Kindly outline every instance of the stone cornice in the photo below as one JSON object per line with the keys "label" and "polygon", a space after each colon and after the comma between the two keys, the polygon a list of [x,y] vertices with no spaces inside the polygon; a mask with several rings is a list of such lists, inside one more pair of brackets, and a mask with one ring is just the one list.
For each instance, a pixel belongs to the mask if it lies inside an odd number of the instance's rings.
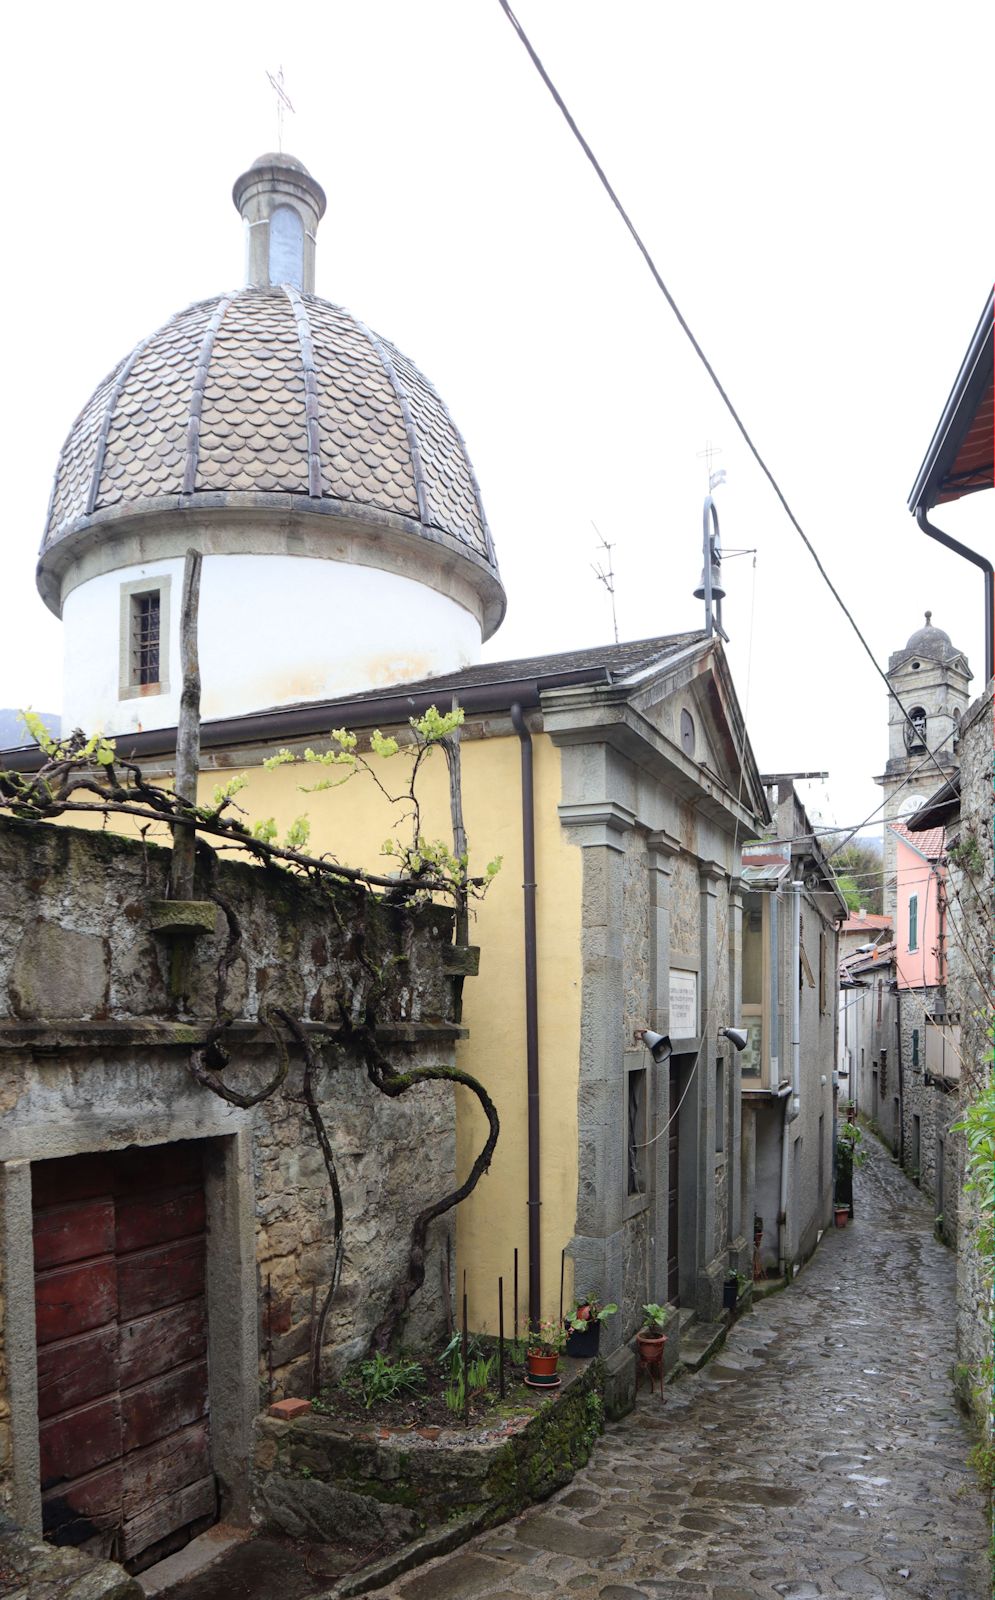
{"label": "stone cornice", "polygon": [[[159,1018],[134,1016],[126,1019],[90,1020],[56,1018],[40,1019],[0,1019],[0,1050],[54,1054],[80,1049],[190,1048],[201,1044],[217,1020],[212,1017],[179,1022]],[[403,1022],[379,1027],[374,1032],[381,1043],[429,1044],[468,1038],[468,1029],[452,1023]],[[260,1045],[272,1050],[271,1032],[254,1020],[235,1021],[225,1032],[226,1041],[247,1046]],[[317,1040],[335,1037],[340,1030],[333,1025],[301,1022],[303,1031]]]}
{"label": "stone cornice", "polygon": [[680,853],[682,848],[680,841],[663,829],[649,834],[646,841],[647,852],[660,858],[652,864],[660,870],[669,871],[671,859]]}
{"label": "stone cornice", "polygon": [[214,493],[194,497],[162,496],[79,519],[41,553],[37,573],[38,588],[48,608],[59,616],[67,596],[81,582],[128,565],[183,556],[191,545],[205,554],[269,554],[307,556],[377,567],[408,577],[450,595],[478,617],[485,640],[501,624],[506,604],[502,583],[484,558],[453,536],[405,516],[336,500],[267,493]]}
{"label": "stone cornice", "polygon": [[619,851],[624,850],[623,836],[637,825],[635,813],[629,808],[615,801],[605,800],[598,802],[563,803],[558,806],[558,814],[563,825],[582,830],[581,847],[603,846]]}

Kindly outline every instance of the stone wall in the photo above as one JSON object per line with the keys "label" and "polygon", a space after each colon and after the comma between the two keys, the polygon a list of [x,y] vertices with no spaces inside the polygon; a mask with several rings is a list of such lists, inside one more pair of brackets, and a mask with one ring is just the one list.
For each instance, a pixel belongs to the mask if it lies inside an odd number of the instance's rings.
{"label": "stone wall", "polygon": [[115,1562],[94,1559],[75,1549],[54,1547],[25,1532],[0,1513],[0,1594],[22,1600],[143,1600],[144,1592],[138,1580],[130,1576]]}
{"label": "stone wall", "polygon": [[[943,1005],[945,996],[943,988],[932,987],[923,989],[900,989],[897,994],[904,1078],[903,1119],[904,1168],[921,1188],[950,1215],[946,1218],[948,1237],[953,1238],[959,1156],[955,1150],[956,1138],[948,1132],[951,1123],[958,1119],[960,1108],[959,1094],[926,1079],[926,1018]],[[913,1032],[918,1033],[918,1064],[914,1064]],[[916,1118],[918,1118],[919,1154],[917,1163],[915,1143]]]}
{"label": "stone wall", "polygon": [[[246,1390],[232,1401],[232,1444],[272,1385],[274,1397],[305,1391],[315,1302],[320,1305],[331,1272],[332,1208],[324,1165],[299,1094],[301,1064],[295,1049],[285,1088],[251,1110],[234,1109],[192,1078],[189,1051],[215,1018],[219,965],[234,920],[242,931],[224,1000],[237,1018],[225,1036],[232,1060],[225,1078],[245,1092],[269,1081],[279,1055],[259,1018],[261,1005],[279,1003],[323,1041],[317,1093],[336,1158],[345,1206],[345,1269],[325,1337],[325,1370],[330,1374],[362,1352],[407,1261],[411,1222],[419,1210],[453,1186],[455,1163],[453,1088],[447,1081],[417,1085],[392,1101],[371,1085],[360,1060],[335,1042],[340,1002],[351,1008],[362,1001],[358,935],[377,964],[390,962],[378,1016],[383,1046],[404,1066],[452,1067],[454,1043],[450,913],[439,906],[410,911],[346,888],[330,892],[284,872],[228,862],[197,883],[197,895],[214,900],[213,927],[196,943],[190,1012],[179,1014],[169,992],[169,951],[150,927],[149,906],[165,896],[169,852],[104,833],[2,822],[0,826],[0,1175],[0,1285],[14,1295],[13,1273],[24,1275],[16,1231],[28,1234],[28,1264],[16,1306],[21,1323],[31,1302],[29,1161],[193,1138],[206,1140],[208,1171],[216,1170],[215,1272],[219,1329],[229,1323],[229,1345],[212,1347],[212,1361],[230,1368],[229,1388]],[[405,1335],[413,1344],[441,1337],[446,1320],[442,1287],[450,1217],[431,1226],[425,1288],[413,1300]],[[21,1402],[11,1423],[12,1349],[0,1341],[0,1497],[11,1498],[18,1441],[23,1461],[37,1448],[37,1427]],[[0,1293],[0,1319],[14,1307]]]}
{"label": "stone wall", "polygon": [[650,885],[645,836],[634,829],[625,836],[625,852],[623,862],[622,893],[623,943],[622,952],[623,974],[623,1030],[626,1041],[632,1040],[635,1029],[646,1026],[652,1007],[651,980],[651,922]]}
{"label": "stone wall", "polygon": [[[961,1019],[962,1104],[992,1081],[991,1000],[992,907],[995,903],[995,871],[993,867],[993,698],[991,685],[963,716],[958,754],[961,768],[961,822],[956,834],[962,846],[969,837],[975,848],[968,848],[967,858],[955,850],[948,867],[953,915],[962,935],[949,941],[948,1009],[958,1011]],[[958,1208],[956,1337],[957,1361],[978,1375],[992,1358],[992,1307],[991,1262],[981,1259],[975,1243],[978,1218],[974,1195],[960,1191]],[[976,1412],[990,1432],[992,1425],[991,1395],[972,1396]],[[960,1150],[963,1136],[956,1135],[954,1148]],[[985,977],[987,993],[978,979]]]}
{"label": "stone wall", "polygon": [[681,955],[697,957],[700,946],[700,889],[697,862],[691,857],[683,853],[674,858],[671,874],[670,927],[671,958],[679,966]]}

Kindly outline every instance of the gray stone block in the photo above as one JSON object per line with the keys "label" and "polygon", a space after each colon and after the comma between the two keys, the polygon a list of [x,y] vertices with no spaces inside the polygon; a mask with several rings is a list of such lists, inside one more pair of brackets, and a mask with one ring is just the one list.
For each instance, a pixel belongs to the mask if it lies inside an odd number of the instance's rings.
{"label": "gray stone block", "polygon": [[9,984],[13,1009],[20,1017],[54,1017],[87,1019],[107,1009],[110,965],[108,941],[97,934],[79,932],[39,918],[25,929],[15,956]]}
{"label": "gray stone block", "polygon": [[415,1513],[403,1507],[383,1503],[369,1496],[357,1494],[319,1480],[271,1474],[262,1482],[260,1508],[268,1523],[295,1538],[306,1538],[333,1543],[347,1533],[349,1542],[359,1548],[373,1549],[390,1539],[409,1539],[416,1533],[418,1522]]}
{"label": "gray stone block", "polygon": [[636,1363],[633,1351],[626,1346],[615,1351],[605,1362],[604,1404],[606,1417],[610,1420],[619,1420],[633,1409],[635,1401],[635,1383]]}
{"label": "gray stone block", "polygon": [[71,1548],[58,1548],[47,1544],[40,1538],[26,1533],[4,1518],[0,1528],[0,1592],[18,1596],[20,1600],[144,1600],[143,1590],[137,1580],[116,1563],[98,1559]]}

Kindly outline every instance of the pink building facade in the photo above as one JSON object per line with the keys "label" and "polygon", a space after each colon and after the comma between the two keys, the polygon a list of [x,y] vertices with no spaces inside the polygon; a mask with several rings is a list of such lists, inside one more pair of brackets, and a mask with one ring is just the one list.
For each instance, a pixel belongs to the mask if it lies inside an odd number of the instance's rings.
{"label": "pink building facade", "polygon": [[921,834],[912,834],[904,824],[895,824],[890,828],[896,840],[896,911],[894,925],[898,989],[930,990],[944,983],[943,962],[944,908],[943,829],[935,828]]}

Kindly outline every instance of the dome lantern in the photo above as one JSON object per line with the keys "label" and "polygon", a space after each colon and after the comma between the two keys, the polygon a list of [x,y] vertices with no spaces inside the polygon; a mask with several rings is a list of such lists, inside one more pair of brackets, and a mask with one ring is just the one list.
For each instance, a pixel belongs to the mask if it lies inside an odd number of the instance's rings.
{"label": "dome lantern", "polygon": [[261,156],[235,182],[231,196],[246,225],[246,287],[261,289],[289,286],[307,294],[314,294],[316,231],[327,205],[325,193],[300,162],[287,154],[270,152]]}

